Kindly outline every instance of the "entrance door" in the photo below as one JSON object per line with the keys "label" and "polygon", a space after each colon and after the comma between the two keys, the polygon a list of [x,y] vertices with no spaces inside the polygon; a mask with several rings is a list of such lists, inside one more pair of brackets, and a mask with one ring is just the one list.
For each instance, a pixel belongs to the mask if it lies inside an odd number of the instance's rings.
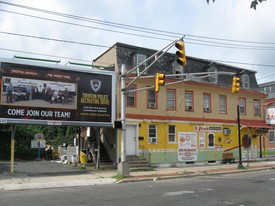
{"label": "entrance door", "polygon": [[137,155],[137,139],[136,128],[138,128],[134,125],[127,125],[126,128],[126,155]]}

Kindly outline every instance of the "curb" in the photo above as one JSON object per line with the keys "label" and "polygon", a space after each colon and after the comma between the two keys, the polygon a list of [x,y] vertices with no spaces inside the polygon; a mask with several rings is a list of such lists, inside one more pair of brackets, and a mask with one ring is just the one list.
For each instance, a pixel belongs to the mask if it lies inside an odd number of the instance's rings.
{"label": "curb", "polygon": [[127,177],[117,182],[116,183],[116,184],[125,183],[137,182],[150,181],[164,180],[181,178],[194,177],[205,176],[209,176],[220,175],[238,173],[251,172],[267,170],[275,169],[275,167],[273,166],[267,166],[265,167],[256,168],[244,169],[234,169],[230,171],[226,170],[226,171],[216,171],[202,171],[198,173],[192,172],[184,174],[164,175],[151,175],[146,177],[146,176]]}

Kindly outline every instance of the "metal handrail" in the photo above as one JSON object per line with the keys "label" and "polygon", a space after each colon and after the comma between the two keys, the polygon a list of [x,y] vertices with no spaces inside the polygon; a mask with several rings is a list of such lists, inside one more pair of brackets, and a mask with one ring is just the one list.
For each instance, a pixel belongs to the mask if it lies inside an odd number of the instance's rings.
{"label": "metal handrail", "polygon": [[151,166],[151,154],[149,150],[147,150],[143,145],[142,149],[143,151],[142,155],[144,159],[145,158],[148,162],[149,166]]}

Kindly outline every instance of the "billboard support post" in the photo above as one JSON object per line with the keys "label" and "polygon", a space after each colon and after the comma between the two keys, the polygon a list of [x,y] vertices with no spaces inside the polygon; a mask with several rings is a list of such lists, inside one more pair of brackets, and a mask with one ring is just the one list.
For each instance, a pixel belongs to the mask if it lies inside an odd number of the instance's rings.
{"label": "billboard support post", "polygon": [[121,136],[121,160],[118,165],[118,173],[123,176],[129,176],[129,169],[128,164],[126,158],[126,120],[125,101],[125,79],[126,71],[125,64],[122,64],[121,71],[121,119],[122,125]]}
{"label": "billboard support post", "polygon": [[11,139],[11,155],[10,159],[11,157],[10,166],[10,172],[13,173],[14,173],[14,152],[15,140],[15,136],[16,128],[14,124],[12,124]]}

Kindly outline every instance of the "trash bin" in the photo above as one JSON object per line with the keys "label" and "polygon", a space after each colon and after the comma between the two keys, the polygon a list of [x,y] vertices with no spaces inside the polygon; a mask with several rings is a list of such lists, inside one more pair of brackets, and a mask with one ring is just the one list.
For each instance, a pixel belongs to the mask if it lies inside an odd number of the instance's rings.
{"label": "trash bin", "polygon": [[72,157],[72,164],[76,164],[77,162],[77,155],[72,155],[71,159]]}
{"label": "trash bin", "polygon": [[86,164],[86,154],[85,153],[81,151],[80,154],[80,160],[81,164]]}

